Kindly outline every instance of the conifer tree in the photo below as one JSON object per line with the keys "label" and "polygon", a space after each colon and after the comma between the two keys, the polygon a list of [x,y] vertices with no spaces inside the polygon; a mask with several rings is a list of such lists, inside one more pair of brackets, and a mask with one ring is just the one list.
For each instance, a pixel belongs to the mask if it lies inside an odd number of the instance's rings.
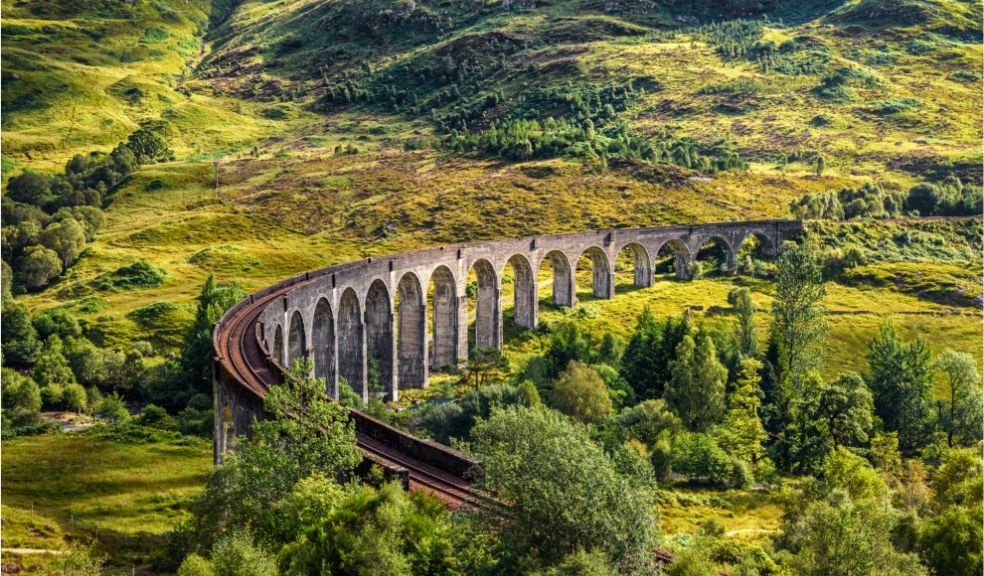
{"label": "conifer tree", "polygon": [[689,334],[685,335],[676,349],[676,359],[670,362],[671,377],[664,396],[690,431],[705,432],[722,418],[725,408],[724,401],[727,370],[718,359],[716,348],[710,335],[700,329],[695,338]]}

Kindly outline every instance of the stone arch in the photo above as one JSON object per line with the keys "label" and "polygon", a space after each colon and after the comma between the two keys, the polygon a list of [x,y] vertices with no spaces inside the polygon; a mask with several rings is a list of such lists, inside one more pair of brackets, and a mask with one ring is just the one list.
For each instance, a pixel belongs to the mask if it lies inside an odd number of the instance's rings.
{"label": "stone arch", "polygon": [[552,290],[551,303],[556,306],[565,306],[573,308],[576,303],[576,299],[573,270],[568,257],[564,252],[556,250],[547,253],[540,262],[540,271],[545,263],[549,263],[552,274]]}
{"label": "stone arch", "polygon": [[614,283],[612,270],[608,256],[602,249],[596,246],[591,246],[581,252],[578,258],[578,267],[582,268],[586,260],[590,262],[590,266],[592,273],[592,295],[598,298],[611,298],[614,294]]}
{"label": "stone arch", "polygon": [[337,335],[338,371],[340,377],[345,379],[348,384],[364,398],[366,397],[365,382],[365,346],[363,317],[358,297],[352,288],[347,288],[343,293],[339,302]]}
{"label": "stone arch", "polygon": [[307,351],[306,338],[304,328],[304,322],[300,312],[295,310],[291,316],[288,331],[288,340],[286,368],[291,368],[296,359],[307,357]]}
{"label": "stone arch", "polygon": [[338,396],[336,377],[335,348],[336,350],[334,319],[330,303],[324,298],[320,298],[316,304],[312,324],[312,353],[314,364],[314,377],[323,379],[326,384],[327,392],[334,397]]}
{"label": "stone arch", "polygon": [[516,254],[509,258],[507,262],[512,268],[514,279],[514,310],[513,315],[514,323],[518,326],[529,329],[536,327],[538,322],[537,305],[537,278],[529,259],[522,255]]}
{"label": "stone arch", "polygon": [[676,278],[681,279],[690,279],[690,273],[689,269],[690,259],[690,251],[683,239],[674,238],[664,241],[657,249],[654,256],[654,262],[658,262],[667,255],[673,259],[673,268]]}
{"label": "stone arch", "polygon": [[[391,301],[387,287],[381,280],[377,279],[371,283],[367,293],[365,305],[367,356],[367,362],[374,362],[378,364],[378,371],[379,377],[378,390],[370,390],[374,392],[392,392],[394,380],[394,316],[392,312]],[[375,383],[369,382],[370,389]]]}
{"label": "stone arch", "polygon": [[723,268],[711,269],[704,269],[705,273],[710,272],[724,272],[729,273],[734,271],[736,262],[736,254],[734,249],[726,237],[716,234],[713,234],[700,238],[695,250],[694,261],[707,262],[709,259],[720,260]]}
{"label": "stone arch", "polygon": [[274,339],[274,344],[272,352],[272,356],[278,363],[282,365],[285,363],[284,356],[284,336],[282,326],[278,324],[275,328]]}
{"label": "stone arch", "polygon": [[630,242],[623,246],[619,251],[616,257],[616,274],[620,264],[624,262],[623,256],[627,257],[632,263],[633,275],[632,285],[638,288],[643,288],[651,286],[653,282],[653,258],[644,246],[636,242]]}
{"label": "stone arch", "polygon": [[399,386],[422,387],[426,385],[427,378],[426,361],[426,308],[424,295],[418,278],[413,272],[406,272],[398,283],[398,317],[397,332],[398,382]]}
{"label": "stone arch", "polygon": [[433,294],[432,306],[433,316],[431,329],[433,341],[431,348],[433,352],[431,362],[433,371],[442,370],[445,366],[455,366],[458,361],[458,310],[459,306],[455,279],[452,272],[447,266],[441,265],[434,270],[430,278]]}
{"label": "stone arch", "polygon": [[751,247],[752,241],[756,244],[755,248],[764,256],[769,257],[774,257],[778,255],[778,248],[772,238],[766,233],[759,231],[752,231],[745,235],[736,243],[735,248],[736,254],[740,254],[743,250]]}
{"label": "stone arch", "polygon": [[501,318],[500,291],[494,266],[487,259],[480,259],[473,263],[471,270],[476,273],[477,279],[475,314],[475,348],[501,348]]}

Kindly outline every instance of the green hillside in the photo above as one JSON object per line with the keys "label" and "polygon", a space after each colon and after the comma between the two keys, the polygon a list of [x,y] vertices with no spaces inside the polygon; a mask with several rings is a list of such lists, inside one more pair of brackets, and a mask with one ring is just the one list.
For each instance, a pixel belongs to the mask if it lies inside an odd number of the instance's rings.
{"label": "green hillside", "polygon": [[[785,216],[792,200],[873,182],[888,195],[904,195],[913,184],[955,177],[979,185],[981,98],[980,2],[909,0],[886,2],[724,2],[712,10],[681,2],[375,2],[290,0],[231,4],[153,2],[93,2],[68,8],[52,2],[5,3],[4,180],[26,168],[54,174],[74,154],[110,149],[140,127],[160,133],[176,160],[143,165],[101,194],[106,222],[83,253],[49,288],[22,299],[34,309],[63,304],[88,322],[101,341],[120,344],[137,337],[172,344],[207,273],[255,289],[307,268],[426,244],[582,229]],[[165,271],[159,286],[111,291],[101,279],[141,259]],[[167,306],[178,326],[156,327],[140,321],[140,308]],[[817,156],[823,156],[824,172],[817,176]]]}
{"label": "green hillside", "polygon": [[[77,528],[119,574],[150,563],[155,573],[173,573],[181,557],[164,559],[162,541],[186,513],[186,500],[204,484],[205,446],[189,436],[208,436],[212,420],[208,327],[233,300],[299,272],[359,258],[454,242],[591,229],[793,217],[807,222],[802,241],[825,283],[822,315],[830,332],[816,344],[816,387],[873,384],[869,346],[891,320],[900,337],[895,350],[920,356],[926,404],[941,412],[950,392],[938,361],[982,367],[982,119],[982,0],[79,0],[2,0],[2,152],[3,368],[5,465],[16,468],[3,513],[14,529],[4,545],[67,550]],[[654,286],[636,290],[626,260],[616,262],[616,298],[594,299],[588,269],[577,270],[577,309],[554,308],[541,270],[540,329],[526,332],[512,324],[512,277],[503,278],[507,371],[489,391],[474,389],[461,374],[435,374],[428,389],[402,391],[399,405],[367,407],[395,425],[447,441],[459,402],[472,420],[499,400],[539,393],[554,408],[553,386],[560,377],[542,367],[573,329],[577,358],[597,369],[609,413],[593,425],[591,442],[624,459],[619,466],[670,456],[669,435],[625,436],[622,430],[650,409],[665,398],[626,377],[621,348],[637,336],[637,319],[649,309],[665,331],[686,314],[702,347],[712,337],[727,364],[727,398],[739,392],[735,287],[744,288],[760,335],[756,357],[771,366],[755,375],[769,436],[767,465],[753,457],[754,486],[684,473],[659,478],[660,545],[678,553],[720,545],[701,573],[796,574],[796,545],[780,540],[796,510],[788,500],[812,491],[826,451],[803,455],[822,433],[765,415],[784,403],[773,342],[778,262],[742,252],[737,275],[721,273],[720,255],[705,245],[695,281],[677,281],[669,259],[659,259]],[[852,449],[892,495],[851,522],[896,528],[880,544],[938,567],[929,553],[914,542],[941,510],[971,510],[979,529],[979,501],[930,491],[946,447],[943,411],[921,444],[904,445],[896,467],[877,458],[893,456],[881,411]],[[44,431],[38,410],[99,413],[107,431],[7,440]],[[97,494],[123,502],[124,514],[58,491],[80,469]],[[159,451],[176,462],[161,486],[143,485]],[[44,456],[46,481],[32,488],[30,474],[34,449]],[[168,442],[132,443],[145,427],[167,429]],[[782,454],[779,434],[801,434],[802,454]],[[103,453],[96,465],[55,456],[81,449]],[[34,410],[18,411],[30,385],[36,379]],[[132,469],[102,469],[106,458],[135,463]],[[980,486],[979,464],[968,475],[961,486]],[[758,553],[777,569],[745,566]],[[48,562],[25,552],[26,570]],[[673,428],[674,451],[680,443],[693,437]],[[121,425],[150,402],[159,407]]]}

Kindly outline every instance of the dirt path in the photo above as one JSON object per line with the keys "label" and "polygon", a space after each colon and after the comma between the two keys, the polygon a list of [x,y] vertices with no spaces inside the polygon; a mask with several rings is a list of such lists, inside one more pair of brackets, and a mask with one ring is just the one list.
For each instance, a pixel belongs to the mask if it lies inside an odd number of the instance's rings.
{"label": "dirt path", "polygon": [[62,555],[67,553],[67,551],[61,550],[40,549],[28,548],[10,548],[4,547],[0,549],[0,553],[11,554],[24,554],[26,555],[37,554]]}

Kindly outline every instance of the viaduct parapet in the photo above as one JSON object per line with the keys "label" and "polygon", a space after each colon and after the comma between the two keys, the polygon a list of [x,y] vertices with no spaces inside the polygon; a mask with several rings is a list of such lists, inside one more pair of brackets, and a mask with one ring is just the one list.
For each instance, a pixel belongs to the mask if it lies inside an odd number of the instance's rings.
{"label": "viaduct parapet", "polygon": [[[772,220],[680,226],[614,229],[450,245],[364,259],[301,274],[253,294],[229,310],[214,329],[215,457],[220,462],[222,452],[232,447],[236,434],[246,433],[253,417],[262,417],[262,399],[267,388],[279,381],[281,368],[304,356],[313,359],[314,375],[326,381],[326,392],[337,399],[340,377],[367,400],[370,363],[378,367],[381,393],[395,401],[401,388],[426,386],[429,374],[466,361],[470,350],[469,326],[473,317],[472,348],[503,348],[503,280],[509,272],[513,285],[513,322],[528,330],[538,326],[538,279],[541,269],[552,272],[552,303],[573,308],[576,304],[575,268],[583,256],[591,263],[591,292],[598,298],[612,298],[615,293],[615,263],[620,254],[631,261],[635,287],[652,286],[657,254],[672,255],[677,278],[686,279],[700,249],[713,240],[725,250],[725,269],[734,270],[740,246],[755,236],[763,253],[775,256],[784,242],[795,237],[803,229],[800,221]],[[424,459],[433,464],[460,467],[463,462],[441,463],[449,453],[451,460],[461,455],[441,446],[432,454],[423,448]],[[468,282],[472,271],[478,281]]]}

